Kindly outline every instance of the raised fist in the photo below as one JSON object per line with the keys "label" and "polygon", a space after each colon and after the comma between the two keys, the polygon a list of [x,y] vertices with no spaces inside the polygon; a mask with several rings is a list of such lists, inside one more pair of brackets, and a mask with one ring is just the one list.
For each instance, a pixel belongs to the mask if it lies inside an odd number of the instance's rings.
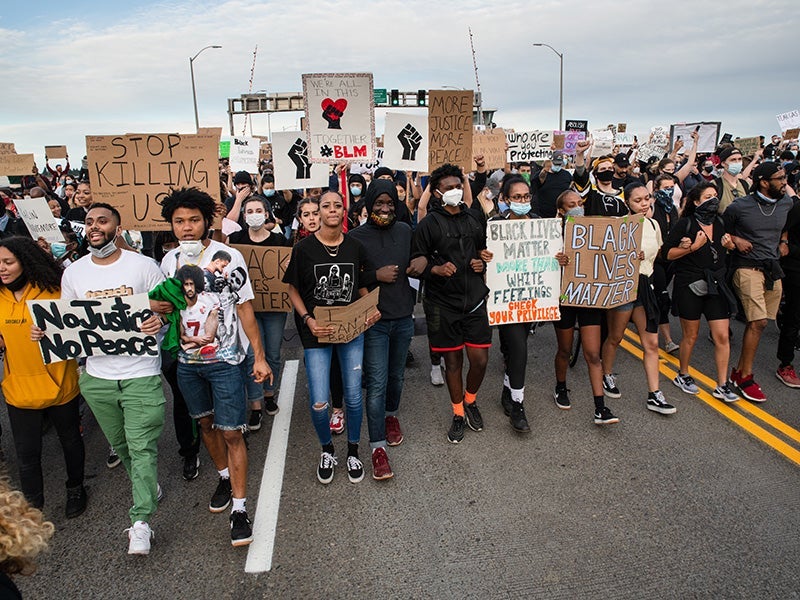
{"label": "raised fist", "polygon": [[323,111],[322,116],[328,123],[328,129],[341,129],[341,125],[340,120],[347,106],[347,100],[343,98],[340,98],[334,101],[329,98],[325,98],[321,104]]}
{"label": "raised fist", "polygon": [[403,147],[403,151],[402,160],[415,160],[416,151],[419,149],[422,139],[421,135],[411,124],[407,124],[397,136]]}
{"label": "raised fist", "polygon": [[299,136],[288,152],[289,157],[296,166],[296,179],[309,179],[311,164],[308,157],[308,149],[306,141]]}

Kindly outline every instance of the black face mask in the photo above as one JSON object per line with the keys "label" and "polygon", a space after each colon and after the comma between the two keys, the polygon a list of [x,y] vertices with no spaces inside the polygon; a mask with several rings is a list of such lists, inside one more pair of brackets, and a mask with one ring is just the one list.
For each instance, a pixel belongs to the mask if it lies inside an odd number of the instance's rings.
{"label": "black face mask", "polygon": [[609,183],[613,180],[614,174],[613,170],[606,170],[608,171],[597,172],[595,175],[597,180],[604,183]]}
{"label": "black face mask", "polygon": [[12,293],[22,290],[28,282],[28,279],[24,273],[16,279],[10,282],[5,285]]}
{"label": "black face mask", "polygon": [[713,172],[714,168],[713,166],[707,166],[703,168],[704,172],[705,172],[709,174]]}
{"label": "black face mask", "polygon": [[718,197],[712,197],[700,205],[695,207],[695,217],[702,225],[711,225],[714,221],[717,215],[720,201]]}

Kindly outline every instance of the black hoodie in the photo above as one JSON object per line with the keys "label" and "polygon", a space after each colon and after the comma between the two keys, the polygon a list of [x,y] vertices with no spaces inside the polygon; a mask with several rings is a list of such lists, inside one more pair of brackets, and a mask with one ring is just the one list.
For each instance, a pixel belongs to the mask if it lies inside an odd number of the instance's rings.
{"label": "black hoodie", "polygon": [[[411,228],[396,217],[394,222],[387,227],[379,227],[369,218],[365,224],[351,230],[347,235],[359,241],[366,249],[367,258],[360,282],[371,291],[379,286],[380,290],[378,307],[382,315],[382,319],[395,319],[407,317],[412,314],[415,300],[414,292],[409,283],[406,271],[409,265],[412,235]],[[374,180],[369,187],[363,202],[371,215],[377,197],[384,193],[388,194],[394,203],[396,215],[401,204],[398,198],[395,184],[385,180]],[[376,270],[386,265],[397,265],[399,269],[398,278],[394,283],[377,282]]]}

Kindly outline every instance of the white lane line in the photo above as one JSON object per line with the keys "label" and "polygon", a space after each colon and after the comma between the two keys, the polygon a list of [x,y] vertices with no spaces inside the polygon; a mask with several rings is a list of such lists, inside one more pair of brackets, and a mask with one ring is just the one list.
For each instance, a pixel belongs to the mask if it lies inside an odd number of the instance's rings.
{"label": "white lane line", "polygon": [[245,569],[246,573],[257,573],[271,570],[286,455],[299,360],[285,361],[278,399],[280,410],[273,420],[271,435],[260,486],[253,530],[253,542],[249,545]]}

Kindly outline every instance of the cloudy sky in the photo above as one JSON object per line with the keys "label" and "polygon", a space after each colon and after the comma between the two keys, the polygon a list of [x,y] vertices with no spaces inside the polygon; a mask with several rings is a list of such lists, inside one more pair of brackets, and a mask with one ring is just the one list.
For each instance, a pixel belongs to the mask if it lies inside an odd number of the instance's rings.
{"label": "cloudy sky", "polygon": [[[743,137],[778,132],[776,114],[800,108],[800,82],[797,63],[800,16],[796,0],[646,1],[622,3],[608,0],[460,1],[307,0],[303,2],[219,0],[110,2],[89,0],[18,2],[0,3],[0,69],[3,85],[0,103],[0,142],[15,142],[17,152],[34,152],[41,163],[44,145],[68,145],[74,165],[85,152],[84,135],[195,130],[188,58],[210,43],[224,47],[205,51],[194,64],[201,126],[227,126],[227,99],[248,91],[254,47],[259,46],[252,90],[299,92],[302,73],[372,71],[376,88],[432,89],[450,86],[474,89],[475,81],[467,27],[473,31],[485,107],[497,108],[496,124],[521,130],[557,127],[559,58],[547,48],[532,47],[535,42],[549,43],[564,54],[564,118],[589,120],[591,129],[625,121],[633,132],[643,133],[652,126],[704,120],[723,122],[722,130]],[[299,112],[273,115],[272,130],[297,129]],[[252,120],[253,133],[267,135],[267,118],[261,114]],[[235,129],[242,134],[243,117],[236,118]]]}

